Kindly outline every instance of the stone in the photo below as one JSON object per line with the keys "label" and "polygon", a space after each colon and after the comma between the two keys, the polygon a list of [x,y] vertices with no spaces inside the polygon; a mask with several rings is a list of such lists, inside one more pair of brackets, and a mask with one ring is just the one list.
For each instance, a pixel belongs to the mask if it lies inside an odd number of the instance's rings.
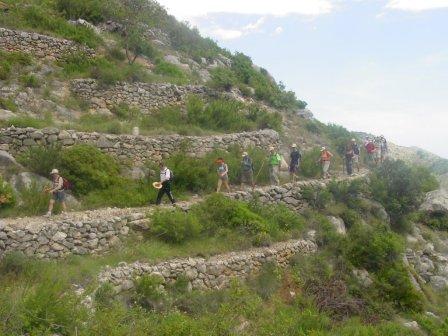
{"label": "stone", "polygon": [[2,172],[8,171],[13,169],[16,170],[20,170],[24,168],[18,163],[17,162],[14,157],[5,151],[1,150],[0,151],[0,172],[4,171]]}
{"label": "stone", "polygon": [[9,181],[14,190],[18,191],[19,190],[23,188],[30,188],[33,184],[37,185],[38,188],[42,188],[45,186],[51,185],[51,181],[45,178],[33,173],[27,172],[23,172],[12,176],[10,180]]}
{"label": "stone", "polygon": [[341,218],[332,216],[328,216],[327,218],[328,218],[330,222],[333,226],[338,234],[345,235],[346,235],[346,229],[344,221]]}
{"label": "stone", "polygon": [[360,284],[364,287],[368,287],[372,285],[373,284],[373,280],[372,280],[368,271],[363,269],[354,269],[353,271],[353,275],[356,277]]}
{"label": "stone", "polygon": [[67,234],[63,232],[59,231],[52,237],[52,239],[53,241],[60,242],[64,240],[67,236]]}
{"label": "stone", "polygon": [[0,121],[4,121],[9,119],[17,117],[17,115],[11,111],[3,109],[0,108]]}
{"label": "stone", "polygon": [[420,207],[420,210],[430,213],[435,213],[448,214],[448,191],[444,189],[440,189],[427,193],[424,201]]}
{"label": "stone", "polygon": [[447,288],[448,286],[448,278],[441,276],[436,275],[430,277],[430,285],[434,288],[438,290],[443,290]]}
{"label": "stone", "polygon": [[419,324],[415,321],[407,321],[409,322],[404,322],[403,325],[404,327],[415,330],[419,330],[420,329]]}

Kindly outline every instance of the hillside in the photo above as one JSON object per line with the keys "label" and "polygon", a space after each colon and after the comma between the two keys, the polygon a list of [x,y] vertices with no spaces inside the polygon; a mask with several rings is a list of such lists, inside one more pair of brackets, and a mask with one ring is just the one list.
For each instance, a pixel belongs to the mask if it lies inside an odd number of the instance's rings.
{"label": "hillside", "polygon": [[[154,0],[0,0],[0,266],[0,335],[337,335],[427,335],[448,335],[448,196],[438,185],[435,173],[446,187],[447,161],[418,149],[390,145],[389,160],[374,165],[361,150],[361,168],[349,177],[344,168],[345,145],[355,137],[360,144],[364,137],[337,125],[320,123],[304,102],[243,53],[230,53],[186,24],[179,22]],[[297,180],[291,182],[287,171],[280,171],[280,185],[271,184],[268,151],[274,145],[289,162],[290,145],[296,143],[302,154]],[[44,218],[51,196],[44,189],[50,185],[49,174],[56,167],[72,186],[66,194],[67,212],[62,213],[58,201],[52,215]],[[172,184],[176,205],[155,205],[157,190],[150,186],[159,179],[159,162],[164,162],[174,173]],[[223,158],[228,166],[231,191],[216,194],[216,158]],[[256,187],[242,186],[241,155],[246,150],[252,158]],[[321,146],[326,146],[334,153],[329,178],[322,178],[318,163]]]}

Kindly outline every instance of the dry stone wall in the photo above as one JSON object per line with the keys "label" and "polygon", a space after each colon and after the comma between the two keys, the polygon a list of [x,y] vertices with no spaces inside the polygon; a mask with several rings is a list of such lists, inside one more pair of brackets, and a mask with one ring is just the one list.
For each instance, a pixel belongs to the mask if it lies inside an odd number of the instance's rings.
{"label": "dry stone wall", "polygon": [[177,280],[181,276],[185,276],[189,281],[189,286],[193,289],[220,289],[229,285],[230,281],[234,278],[239,278],[243,279],[252,273],[260,269],[262,265],[268,262],[274,262],[281,266],[286,266],[292,256],[298,253],[303,254],[309,254],[317,251],[317,247],[315,243],[305,240],[293,240],[274,244],[270,247],[258,248],[240,252],[235,252],[214,256],[208,259],[200,258],[193,258],[175,259],[163,262],[153,265],[141,262],[136,262],[131,264],[121,263],[115,268],[108,267],[99,274],[99,283],[110,283],[115,287],[116,293],[133,288],[135,279],[142,276],[146,275],[158,277],[165,283],[171,283]]}
{"label": "dry stone wall", "polygon": [[95,51],[88,47],[79,44],[73,41],[29,32],[0,28],[0,49],[8,51],[22,52],[31,54],[41,58],[49,57],[50,58],[59,59],[70,53],[82,52],[91,57],[95,55]]}
{"label": "dry stone wall", "polygon": [[98,109],[109,108],[124,103],[130,106],[138,107],[143,113],[147,113],[165,106],[180,105],[184,102],[186,97],[191,94],[203,95],[208,93],[206,87],[193,85],[179,86],[171,84],[147,83],[132,83],[120,82],[108,87],[102,87],[93,79],[78,79],[71,82],[71,88],[72,92],[82,99],[90,103],[92,109]]}
{"label": "dry stone wall", "polygon": [[272,130],[265,130],[222,135],[208,136],[203,137],[174,135],[154,137],[123,135],[110,135],[106,134],[78,132],[71,130],[61,130],[54,128],[39,129],[29,128],[11,128],[0,129],[0,149],[8,152],[13,155],[17,155],[30,147],[40,145],[45,146],[52,145],[71,146],[75,144],[91,144],[103,151],[116,157],[121,160],[130,160],[137,165],[148,160],[159,161],[182,148],[188,154],[194,156],[201,156],[215,148],[226,149],[232,145],[238,145],[243,148],[254,146],[265,148],[271,145],[277,145],[280,141],[278,133]]}
{"label": "dry stone wall", "polygon": [[145,209],[103,209],[92,211],[82,212],[56,216],[52,218],[34,217],[20,219],[6,219],[0,220],[0,258],[6,253],[13,251],[22,251],[25,255],[46,259],[63,258],[70,254],[78,254],[78,255],[103,253],[112,247],[120,243],[120,239],[128,235],[129,229],[135,225],[140,225],[145,219]]}

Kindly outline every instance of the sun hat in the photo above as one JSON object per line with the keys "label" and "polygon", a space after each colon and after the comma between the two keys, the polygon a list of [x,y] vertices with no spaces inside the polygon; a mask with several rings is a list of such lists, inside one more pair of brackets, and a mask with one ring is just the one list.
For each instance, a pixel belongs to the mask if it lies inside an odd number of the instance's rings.
{"label": "sun hat", "polygon": [[357,140],[354,138],[352,138],[351,141],[354,142]]}
{"label": "sun hat", "polygon": [[321,151],[325,151],[326,149],[327,148],[323,146],[321,149]]}
{"label": "sun hat", "polygon": [[152,183],[152,186],[157,189],[161,189],[162,187],[162,183],[160,182],[156,182]]}
{"label": "sun hat", "polygon": [[244,157],[248,155],[248,153],[247,152],[243,152],[242,155],[242,157]]}
{"label": "sun hat", "polygon": [[290,146],[293,148],[296,148],[297,146],[298,145],[294,143]]}
{"label": "sun hat", "polygon": [[59,174],[59,173],[58,169],[52,169],[51,173],[50,174],[50,175]]}
{"label": "sun hat", "polygon": [[270,151],[275,150],[275,147],[271,146],[269,148]]}

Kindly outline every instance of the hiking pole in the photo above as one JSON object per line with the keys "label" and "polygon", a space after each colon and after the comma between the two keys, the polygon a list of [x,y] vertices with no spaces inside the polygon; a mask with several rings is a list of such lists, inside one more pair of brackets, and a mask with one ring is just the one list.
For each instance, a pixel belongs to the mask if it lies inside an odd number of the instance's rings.
{"label": "hiking pole", "polygon": [[258,178],[262,170],[262,169],[264,166],[266,160],[263,160],[259,170],[256,176],[255,175],[254,183],[256,184]]}

